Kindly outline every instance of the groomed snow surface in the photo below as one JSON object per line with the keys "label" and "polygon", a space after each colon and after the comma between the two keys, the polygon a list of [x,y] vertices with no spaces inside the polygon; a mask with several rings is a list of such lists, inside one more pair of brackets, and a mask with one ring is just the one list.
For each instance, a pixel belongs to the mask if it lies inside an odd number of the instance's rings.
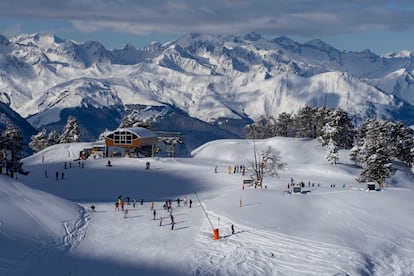
{"label": "groomed snow surface", "polygon": [[[253,157],[253,140],[222,140],[210,142],[195,150],[192,158],[111,158],[112,167],[106,167],[108,159],[90,159],[80,162],[74,161],[86,143],[55,145],[24,160],[24,169],[31,171],[28,176],[19,176],[17,181],[7,176],[0,176],[0,275],[121,275],[125,273],[138,273],[142,275],[414,275],[414,206],[413,177],[406,168],[400,167],[397,172],[388,182],[388,187],[381,191],[367,191],[365,186],[354,181],[360,170],[349,162],[349,151],[341,150],[339,164],[332,166],[325,159],[325,149],[316,140],[281,138],[255,141],[258,152],[270,145],[279,151],[283,161],[287,163],[286,170],[280,173],[280,178],[265,177],[264,183],[268,189],[242,188],[243,179],[248,179],[250,174],[233,173],[233,165],[247,165]],[[307,194],[286,194],[291,178],[296,182],[305,181]],[[114,203],[120,194],[125,201],[127,195],[131,198],[127,216],[121,211],[115,211]],[[172,199],[175,226],[171,229],[169,213],[163,209],[163,202]],[[193,201],[192,209],[176,202],[177,197]],[[213,228],[219,229],[220,240],[213,240]],[[150,205],[153,200],[157,212],[155,220]],[[146,171],[145,164],[148,160],[152,167]],[[91,204],[96,205],[96,212],[91,212]],[[132,207],[132,198],[137,201],[136,208]],[[228,165],[232,166],[232,174],[227,173]],[[203,203],[200,207],[196,194]],[[236,234],[231,234],[232,223]],[[59,171],[59,181],[54,175]],[[142,197],[145,204],[138,203]]]}

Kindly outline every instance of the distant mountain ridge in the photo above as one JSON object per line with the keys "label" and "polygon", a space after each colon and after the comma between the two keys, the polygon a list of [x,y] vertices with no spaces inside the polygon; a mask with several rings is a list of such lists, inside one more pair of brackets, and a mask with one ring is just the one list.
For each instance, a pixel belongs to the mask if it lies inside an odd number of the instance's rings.
{"label": "distant mountain ridge", "polygon": [[[414,124],[414,88],[413,55],[406,51],[379,56],[368,50],[361,52],[341,51],[317,39],[302,44],[285,37],[268,40],[256,33],[241,35],[215,35],[191,33],[164,44],[154,43],[140,49],[128,44],[121,49],[107,50],[100,42],[92,41],[80,43],[60,38],[53,34],[38,33],[20,35],[9,39],[0,35],[0,99],[32,124],[36,128],[60,125],[67,119],[62,114],[83,115],[91,107],[95,112],[79,119],[81,125],[83,120],[101,120],[99,127],[88,126],[88,138],[95,137],[105,125],[112,126],[117,124],[129,105],[138,105],[152,107],[167,106],[187,116],[189,120],[196,119],[211,126],[210,132],[220,129],[228,132],[230,137],[234,135],[235,122],[249,122],[264,114],[276,116],[281,112],[294,113],[306,105],[345,109],[358,122],[369,117],[384,119],[403,120],[408,124]],[[179,127],[171,124],[172,131]],[[98,116],[99,110],[106,114]]]}

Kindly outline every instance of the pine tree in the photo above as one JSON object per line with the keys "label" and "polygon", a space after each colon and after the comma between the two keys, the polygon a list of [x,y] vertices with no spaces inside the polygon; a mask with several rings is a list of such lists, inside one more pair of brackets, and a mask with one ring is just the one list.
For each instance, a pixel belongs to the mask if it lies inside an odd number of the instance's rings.
{"label": "pine tree", "polygon": [[253,123],[245,126],[246,138],[249,139],[261,139],[263,138],[263,134],[264,132],[262,127],[255,123]]}
{"label": "pine tree", "polygon": [[368,119],[366,121],[359,125],[357,129],[354,134],[354,145],[351,149],[350,159],[358,166],[362,166],[363,161],[364,161],[366,156],[365,139],[368,125],[373,121]]}
{"label": "pine tree", "polygon": [[79,142],[80,138],[80,132],[78,120],[74,117],[73,116],[69,116],[67,120],[67,123],[63,130],[62,134],[59,138],[59,143],[72,143]]}
{"label": "pine tree", "polygon": [[60,135],[54,130],[50,131],[50,132],[47,137],[47,145],[49,146],[53,145],[58,144],[60,139]]}
{"label": "pine tree", "polygon": [[327,153],[326,158],[331,164],[336,165],[336,164],[339,159],[339,155],[337,151],[332,138],[330,138],[328,143],[326,147],[327,149]]}
{"label": "pine tree", "polygon": [[393,156],[405,164],[411,167],[412,161],[411,150],[414,146],[414,133],[413,129],[404,126],[404,124],[402,121],[398,121],[398,122],[392,125],[392,127],[388,127],[390,130],[390,135],[389,139],[390,145],[390,150]]}
{"label": "pine tree", "polygon": [[352,120],[349,116],[348,113],[340,109],[333,111],[330,122],[336,129],[337,130],[335,134],[332,138],[334,140],[335,144],[346,149],[352,148],[353,142],[354,130],[354,126],[352,122]]}
{"label": "pine tree", "polygon": [[[323,137],[324,133],[325,133],[324,128],[328,122],[331,126],[335,126],[335,124],[333,121],[333,115],[332,117],[333,112],[332,110],[326,107],[320,107],[315,110],[314,111],[314,120],[316,135],[316,137]],[[327,143],[330,137],[324,137],[324,138],[326,142]]]}
{"label": "pine tree", "polygon": [[276,122],[275,129],[275,136],[290,137],[294,137],[295,135],[294,130],[293,119],[291,115],[287,113],[283,112],[284,113],[280,113]]}
{"label": "pine tree", "polygon": [[299,137],[314,138],[316,138],[316,130],[315,117],[316,109],[314,109],[308,106],[307,106],[302,109],[299,112],[295,117],[295,124],[298,134]]}
{"label": "pine tree", "polygon": [[45,128],[43,128],[40,132],[35,135],[31,136],[31,142],[29,143],[29,147],[33,149],[36,152],[38,152],[48,147],[48,140],[47,133]]}
{"label": "pine tree", "polygon": [[377,181],[382,189],[385,180],[393,174],[394,170],[392,164],[391,156],[388,145],[388,137],[386,132],[382,124],[375,120],[372,120],[367,126],[367,130],[365,138],[365,145],[366,155],[363,161],[363,169],[358,179],[360,181]]}
{"label": "pine tree", "polygon": [[337,128],[333,126],[329,123],[326,123],[322,128],[321,135],[319,138],[320,141],[321,139],[322,144],[325,145],[332,141],[333,144],[333,138],[336,134],[337,132]]}
{"label": "pine tree", "polygon": [[1,142],[2,149],[1,149],[4,153],[4,157],[6,168],[7,173],[12,177],[15,175],[13,174],[17,172],[26,173],[22,169],[23,163],[20,161],[22,157],[22,153],[24,148],[24,141],[20,131],[16,126],[10,124],[2,133],[2,144]]}

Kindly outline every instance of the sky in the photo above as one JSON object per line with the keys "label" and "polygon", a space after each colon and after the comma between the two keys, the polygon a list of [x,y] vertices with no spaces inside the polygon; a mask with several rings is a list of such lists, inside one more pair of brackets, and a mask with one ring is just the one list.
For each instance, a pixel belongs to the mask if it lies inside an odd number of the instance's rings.
{"label": "sky", "polygon": [[267,38],[273,38],[283,35],[302,42],[318,38],[341,50],[360,51],[368,49],[378,54],[407,50],[414,51],[414,2],[407,0],[345,0],[258,0],[254,1],[246,0],[153,0],[149,1],[135,0],[69,0],[65,1],[45,0],[6,0],[0,2],[0,33],[8,37],[24,33],[51,32],[65,39],[71,39],[79,42],[91,40],[99,40],[107,49],[120,48],[129,43],[137,47],[143,47],[154,41],[163,42],[174,40],[181,35],[192,32],[215,34],[241,34],[256,32]]}

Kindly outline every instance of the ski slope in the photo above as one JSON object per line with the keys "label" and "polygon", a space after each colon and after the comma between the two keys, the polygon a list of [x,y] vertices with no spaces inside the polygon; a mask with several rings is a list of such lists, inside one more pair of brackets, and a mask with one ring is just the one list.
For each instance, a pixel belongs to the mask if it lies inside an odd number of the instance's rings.
{"label": "ski slope", "polygon": [[[5,176],[0,176],[0,275],[110,275],[122,273],[138,273],[145,275],[316,275],[414,275],[413,178],[407,168],[399,167],[396,174],[388,181],[388,188],[378,192],[367,192],[364,185],[354,181],[360,170],[348,161],[349,151],[341,150],[339,164],[332,166],[324,159],[325,149],[315,139],[273,138],[254,142],[259,152],[269,146],[279,151],[283,161],[287,163],[286,170],[280,173],[280,178],[265,177],[264,182],[268,189],[242,188],[243,179],[249,178],[250,171],[244,176],[239,173],[227,173],[227,166],[247,165],[253,154],[253,140],[219,140],[210,142],[194,150],[192,158],[111,158],[112,167],[106,167],[107,159],[90,159],[83,161],[84,169],[76,159],[80,150],[88,143],[55,145],[24,160],[24,168],[30,171],[29,176],[20,176],[17,181]],[[295,182],[305,181],[307,194],[293,194],[285,193],[292,177]],[[131,197],[131,204],[126,206],[128,214],[115,210],[114,202],[119,195]],[[167,199],[172,199],[175,226],[171,231],[170,215],[162,206]],[[192,208],[176,202],[177,197],[193,200]],[[220,240],[213,240],[213,228],[219,229]],[[154,202],[157,213],[155,219],[149,203]],[[151,170],[145,170],[146,161],[151,161]],[[96,213],[89,210],[92,204],[96,206]],[[231,234],[231,224],[235,226],[235,234]],[[138,203],[134,208],[132,204],[133,197]],[[59,180],[54,176],[59,171]],[[196,195],[201,199],[201,207]]]}

